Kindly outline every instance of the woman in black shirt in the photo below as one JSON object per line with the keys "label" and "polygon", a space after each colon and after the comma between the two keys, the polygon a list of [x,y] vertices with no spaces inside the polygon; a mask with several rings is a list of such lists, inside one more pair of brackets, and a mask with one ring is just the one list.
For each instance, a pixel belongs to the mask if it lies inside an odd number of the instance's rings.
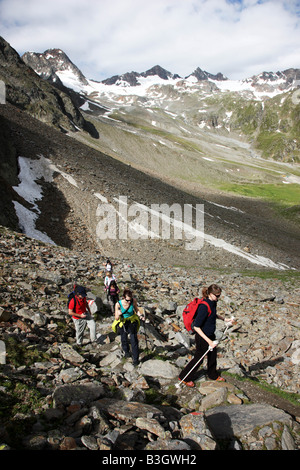
{"label": "woman in black shirt", "polygon": [[225,321],[224,319],[217,315],[217,303],[222,291],[222,290],[217,284],[213,284],[202,290],[203,299],[209,304],[211,311],[210,315],[207,305],[203,304],[199,305],[194,318],[193,327],[195,332],[196,350],[194,357],[187,365],[179,375],[179,380],[189,387],[194,387],[195,385],[193,379],[199,366],[203,361],[201,361],[197,364],[200,358],[207,352],[208,348],[211,348],[207,355],[207,375],[211,380],[226,381],[217,373],[217,352],[215,340],[216,319],[218,318]]}

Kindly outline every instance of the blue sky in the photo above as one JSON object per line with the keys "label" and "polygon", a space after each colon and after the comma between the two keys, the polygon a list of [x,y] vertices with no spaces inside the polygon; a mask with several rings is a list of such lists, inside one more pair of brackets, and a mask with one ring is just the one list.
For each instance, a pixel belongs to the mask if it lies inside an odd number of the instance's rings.
{"label": "blue sky", "polygon": [[66,0],[0,0],[0,33],[20,55],[27,51],[42,52],[50,48],[61,48],[89,79],[101,80],[117,74],[133,71],[142,72],[158,64],[170,71],[184,77],[190,74],[198,67],[211,73],[221,72],[231,79],[243,79],[264,71],[277,71],[292,67],[300,69],[300,0],[150,0]]}

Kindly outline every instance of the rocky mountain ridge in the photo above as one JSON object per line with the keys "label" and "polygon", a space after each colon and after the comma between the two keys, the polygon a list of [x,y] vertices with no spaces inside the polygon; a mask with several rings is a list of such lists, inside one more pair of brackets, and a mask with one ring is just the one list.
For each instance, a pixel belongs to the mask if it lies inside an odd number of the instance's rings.
{"label": "rocky mountain ridge", "polygon": [[[61,84],[61,80],[58,73],[64,72],[68,72],[76,77],[81,85],[88,85],[88,80],[79,69],[61,49],[48,49],[42,53],[30,52],[25,52],[22,56],[22,60],[44,79]],[[155,77],[166,81],[170,80],[183,79],[178,74],[174,74],[168,71],[159,65],[156,65],[144,72],[137,72],[133,71],[118,75],[102,80],[101,83],[109,85],[141,86],[140,78]],[[208,72],[204,71],[198,66],[193,73],[184,78],[196,78],[198,81],[203,80],[228,80],[221,72],[215,75]]]}
{"label": "rocky mountain ridge", "polygon": [[[48,49],[42,53],[30,52],[25,52],[22,56],[22,60],[39,74],[43,78],[60,81],[58,73],[68,71],[74,74],[82,85],[88,85],[88,80],[78,68],[62,50],[58,49]],[[226,81],[230,80],[220,72],[216,74],[212,74],[198,67],[190,74],[185,77],[182,77],[176,73],[168,71],[159,65],[157,65],[144,72],[137,72],[133,71],[118,75],[100,81],[106,85],[131,86],[133,87],[141,85],[139,78],[155,77],[167,81],[181,79],[179,80],[216,81]],[[291,86],[296,81],[300,81],[300,69],[295,69],[291,68],[283,71],[273,72],[263,72],[257,75],[241,80],[247,83],[251,82],[255,87],[263,84],[270,85],[274,82],[281,81],[280,90],[283,91]]]}
{"label": "rocky mountain ridge", "polygon": [[[164,69],[160,66],[156,66],[143,73],[131,72],[109,78],[100,82],[86,79],[60,49],[51,55],[51,50],[42,54],[26,53],[23,57],[32,68],[40,74],[44,70],[49,76],[48,61],[56,83],[61,80],[65,86],[80,95],[81,103],[81,110],[87,112],[90,120],[113,116],[113,120],[120,119],[132,125],[132,117],[136,126],[157,127],[185,138],[199,134],[203,129],[205,141],[209,141],[209,135],[213,133],[220,146],[224,144],[219,137],[227,136],[232,139],[248,143],[252,155],[282,161],[299,162],[298,115],[297,109],[300,78],[300,70],[296,68],[275,72],[263,72],[255,76],[236,81],[230,80],[221,73],[215,75],[197,68],[193,73],[183,78]],[[161,114],[155,119],[151,119],[150,112],[156,114],[159,108]],[[196,137],[197,146],[203,151],[201,141]],[[174,120],[178,121],[177,130],[174,129]],[[110,148],[114,148],[116,142],[110,142]],[[65,57],[66,62],[62,65],[61,56]]]}
{"label": "rocky mountain ridge", "polygon": [[0,79],[5,83],[5,90],[6,100],[16,106],[20,109],[25,110],[41,121],[54,126],[64,132],[73,131],[82,129],[92,133],[93,128],[85,119],[78,108],[78,106],[74,101],[74,95],[58,87],[54,87],[46,80],[41,79],[31,68],[27,66],[17,53],[4,38],[0,37]]}

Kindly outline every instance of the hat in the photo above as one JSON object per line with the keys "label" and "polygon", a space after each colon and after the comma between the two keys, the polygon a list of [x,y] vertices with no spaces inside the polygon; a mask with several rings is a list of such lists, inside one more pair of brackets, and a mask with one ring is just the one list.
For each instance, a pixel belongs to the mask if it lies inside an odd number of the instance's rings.
{"label": "hat", "polygon": [[85,288],[81,286],[77,286],[75,290],[76,294],[78,294],[84,297],[86,297],[87,296],[86,291],[86,289]]}

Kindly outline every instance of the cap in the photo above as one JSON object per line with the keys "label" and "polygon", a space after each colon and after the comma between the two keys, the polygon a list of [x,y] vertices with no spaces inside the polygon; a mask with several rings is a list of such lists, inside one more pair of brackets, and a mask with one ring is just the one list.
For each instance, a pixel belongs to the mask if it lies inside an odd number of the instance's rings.
{"label": "cap", "polygon": [[75,290],[76,294],[83,295],[81,296],[86,297],[87,294],[85,288],[81,286],[77,286]]}

